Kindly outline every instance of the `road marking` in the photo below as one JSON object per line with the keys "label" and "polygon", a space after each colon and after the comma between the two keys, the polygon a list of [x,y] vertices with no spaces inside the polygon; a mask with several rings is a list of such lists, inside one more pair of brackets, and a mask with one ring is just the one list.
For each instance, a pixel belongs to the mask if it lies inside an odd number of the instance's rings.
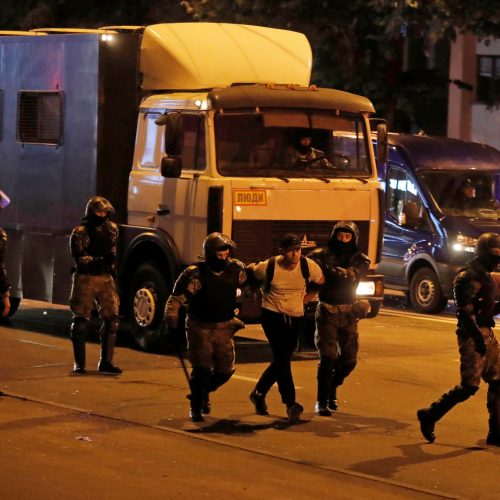
{"label": "road marking", "polygon": [[[232,379],[233,378],[237,379],[251,382],[256,383],[258,382],[258,379],[244,376],[240,375],[233,375]],[[300,390],[304,389],[302,388],[304,387],[296,386],[295,385],[295,389]]]}
{"label": "road marking", "polygon": [[19,342],[36,345],[52,348],[58,349],[62,349],[61,348],[60,346],[51,345],[33,341],[28,340],[24,339],[18,339]]}
{"label": "road marking", "polygon": [[68,364],[66,363],[49,363],[51,364],[35,365],[31,367],[34,368],[40,368],[56,366],[63,366]]}
{"label": "road marking", "polygon": [[394,311],[384,310],[380,312],[380,315],[385,315],[389,316],[402,317],[419,320],[438,322],[450,324],[456,324],[456,319],[452,318],[435,317],[422,315],[413,314],[401,311]]}

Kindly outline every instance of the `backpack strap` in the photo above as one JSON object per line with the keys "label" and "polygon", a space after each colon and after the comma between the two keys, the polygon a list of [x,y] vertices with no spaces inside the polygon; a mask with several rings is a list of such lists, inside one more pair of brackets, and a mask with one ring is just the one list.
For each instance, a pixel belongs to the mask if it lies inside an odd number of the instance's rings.
{"label": "backpack strap", "polygon": [[266,270],[266,275],[265,282],[263,286],[263,290],[267,293],[270,289],[270,285],[274,276],[275,266],[276,256],[272,256],[268,261],[267,267]]}
{"label": "backpack strap", "polygon": [[310,273],[309,266],[307,260],[307,259],[304,255],[300,255],[300,266],[302,275],[306,282],[306,286],[309,283],[310,279]]}

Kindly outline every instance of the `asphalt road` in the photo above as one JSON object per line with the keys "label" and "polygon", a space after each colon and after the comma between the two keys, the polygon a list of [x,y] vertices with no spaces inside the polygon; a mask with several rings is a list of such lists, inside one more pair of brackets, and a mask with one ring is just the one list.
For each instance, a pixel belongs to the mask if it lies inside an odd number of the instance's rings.
{"label": "asphalt road", "polygon": [[[458,361],[452,315],[435,317],[416,315],[395,308],[383,310],[377,318],[361,322],[359,366],[339,391],[340,408],[331,419],[314,415],[316,354],[311,348],[297,353],[293,366],[298,399],[306,408],[300,423],[289,427],[276,387],[268,397],[270,416],[255,416],[247,396],[269,360],[269,350],[259,326],[249,325],[237,340],[237,373],[213,398],[213,412],[203,423],[195,424],[188,421],[187,383],[175,355],[137,352],[127,340],[125,331],[116,353],[116,362],[125,370],[121,376],[102,376],[95,372],[85,376],[71,376],[72,352],[67,333],[70,320],[69,310],[26,301],[9,326],[0,326],[0,389],[5,393],[0,399],[0,498],[12,499],[205,498],[347,498],[500,498],[499,473],[500,449],[484,445],[487,431],[486,390],[483,386],[473,398],[453,410],[437,425],[437,443],[426,444],[419,432],[414,412],[458,382]],[[96,334],[87,342],[89,368],[97,363],[98,347]]]}

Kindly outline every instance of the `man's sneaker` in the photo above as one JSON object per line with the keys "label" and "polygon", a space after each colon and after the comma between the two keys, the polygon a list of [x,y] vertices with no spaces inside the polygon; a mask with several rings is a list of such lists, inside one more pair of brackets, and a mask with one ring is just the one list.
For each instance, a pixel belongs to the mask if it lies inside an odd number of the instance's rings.
{"label": "man's sneaker", "polygon": [[122,371],[119,367],[112,364],[113,363],[106,362],[102,362],[104,363],[99,363],[98,367],[98,371],[102,373],[117,374],[123,373],[122,372]]}
{"label": "man's sneaker", "polygon": [[304,409],[303,406],[298,403],[295,402],[287,406],[287,410],[288,422],[292,424],[298,421],[300,416],[303,412]]}
{"label": "man's sneaker", "polygon": [[434,435],[435,421],[430,417],[429,410],[425,409],[421,409],[417,411],[417,417],[420,423],[420,428],[421,432],[425,439],[431,443],[435,442],[435,433]]}
{"label": "man's sneaker", "polygon": [[77,365],[75,365],[73,371],[74,374],[86,374],[87,372],[85,368]]}
{"label": "man's sneaker", "polygon": [[250,401],[254,404],[256,414],[261,415],[267,415],[269,414],[266,403],[265,402],[265,395],[258,394],[254,389],[250,394],[249,397]]}
{"label": "man's sneaker", "polygon": [[336,411],[338,407],[338,403],[337,399],[330,399],[328,402],[328,409],[333,412],[334,411]]}
{"label": "man's sneaker", "polygon": [[332,414],[328,406],[324,405],[319,402],[316,402],[315,407],[315,411],[317,415],[321,416],[325,416],[329,417]]}
{"label": "man's sneaker", "polygon": [[194,422],[200,422],[204,421],[204,418],[201,411],[196,409],[191,408],[190,411],[190,420]]}

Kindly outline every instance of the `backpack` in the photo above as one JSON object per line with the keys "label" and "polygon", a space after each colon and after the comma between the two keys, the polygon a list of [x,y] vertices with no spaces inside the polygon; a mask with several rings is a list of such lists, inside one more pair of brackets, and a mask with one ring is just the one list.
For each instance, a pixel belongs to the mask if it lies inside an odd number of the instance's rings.
{"label": "backpack", "polygon": [[[266,270],[266,276],[265,281],[262,288],[265,293],[269,292],[271,283],[274,276],[276,260],[276,256],[273,256],[268,260],[268,264]],[[302,275],[307,285],[309,282],[310,276],[309,267],[305,256],[301,255],[300,258],[300,267]]]}

